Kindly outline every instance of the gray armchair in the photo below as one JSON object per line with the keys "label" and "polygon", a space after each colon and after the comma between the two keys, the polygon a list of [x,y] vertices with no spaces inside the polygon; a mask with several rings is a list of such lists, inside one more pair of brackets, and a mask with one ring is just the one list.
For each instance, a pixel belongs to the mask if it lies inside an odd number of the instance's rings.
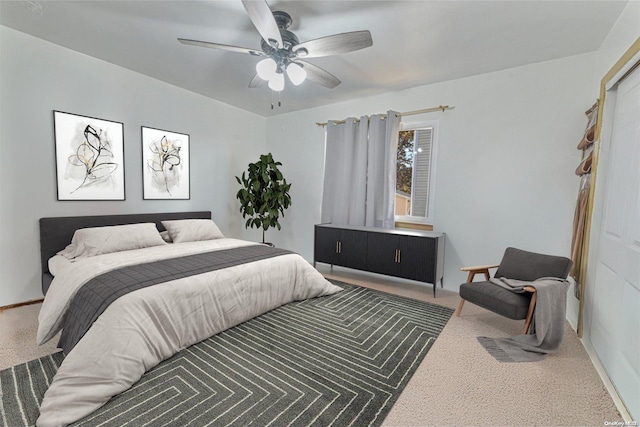
{"label": "gray armchair", "polygon": [[[525,320],[523,334],[528,333],[536,303],[536,291],[534,287],[530,286],[525,287],[525,293],[516,293],[505,289],[490,282],[489,269],[498,268],[494,277],[513,279],[524,281],[532,281],[544,277],[553,277],[566,278],[573,263],[569,258],[539,254],[510,247],[505,251],[501,264],[469,267],[464,267],[460,270],[468,272],[467,282],[461,285],[459,293],[461,300],[455,316],[460,316],[465,300],[508,318],[516,320]],[[478,282],[473,282],[474,277],[478,274],[483,274],[486,281]]]}

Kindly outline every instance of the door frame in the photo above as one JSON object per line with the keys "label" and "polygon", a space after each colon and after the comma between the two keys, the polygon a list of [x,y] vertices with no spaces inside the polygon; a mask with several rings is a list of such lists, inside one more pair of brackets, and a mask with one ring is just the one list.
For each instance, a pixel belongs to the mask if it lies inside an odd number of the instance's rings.
{"label": "door frame", "polygon": [[588,198],[585,225],[585,233],[581,258],[581,266],[579,275],[582,279],[580,282],[580,297],[578,317],[577,334],[581,339],[583,336],[583,330],[584,304],[586,297],[585,289],[587,280],[589,253],[591,249],[591,234],[593,215],[595,193],[597,181],[598,164],[600,155],[601,141],[601,135],[606,94],[609,89],[622,78],[635,69],[640,63],[640,36],[636,40],[605,75],[602,79],[600,85],[600,92],[593,152],[591,184]]}

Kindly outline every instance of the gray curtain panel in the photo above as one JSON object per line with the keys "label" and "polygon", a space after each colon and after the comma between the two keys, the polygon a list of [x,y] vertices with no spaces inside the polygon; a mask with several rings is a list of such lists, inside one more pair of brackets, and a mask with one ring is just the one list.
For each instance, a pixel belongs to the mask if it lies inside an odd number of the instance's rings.
{"label": "gray curtain panel", "polygon": [[325,167],[321,221],[344,225],[369,226],[393,228],[395,221],[394,200],[396,181],[396,159],[400,118],[395,112],[389,111],[387,115],[381,114],[369,117],[364,116],[359,119],[349,118],[343,122],[329,121],[327,127],[325,159]]}

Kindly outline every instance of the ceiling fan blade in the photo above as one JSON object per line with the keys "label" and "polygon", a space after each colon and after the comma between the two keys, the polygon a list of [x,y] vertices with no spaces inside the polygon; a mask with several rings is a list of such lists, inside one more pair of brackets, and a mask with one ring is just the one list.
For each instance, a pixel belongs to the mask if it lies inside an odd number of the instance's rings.
{"label": "ceiling fan blade", "polygon": [[178,41],[183,44],[209,48],[216,49],[224,50],[239,53],[245,53],[250,54],[256,56],[265,56],[264,52],[252,49],[244,48],[240,47],[208,42],[193,40],[188,39],[178,38]]}
{"label": "ceiling fan blade", "polygon": [[[373,43],[370,32],[367,30],[359,31],[337,34],[307,41],[294,46],[292,50],[302,58],[312,58],[345,53],[358,50],[372,46]],[[306,50],[306,54],[302,49]]]}
{"label": "ceiling fan blade", "polygon": [[297,60],[296,63],[302,65],[307,74],[307,79],[319,84],[330,89],[332,89],[339,85],[341,82],[339,79],[327,71],[323,69],[305,61]]}
{"label": "ceiling fan blade", "polygon": [[262,0],[242,0],[243,5],[250,19],[264,40],[270,44],[277,43],[277,48],[282,48],[283,46],[281,35],[273,15],[266,1]]}
{"label": "ceiling fan blade", "polygon": [[267,81],[266,81],[261,78],[256,74],[252,79],[249,84],[249,88],[257,88],[264,87],[267,83]]}

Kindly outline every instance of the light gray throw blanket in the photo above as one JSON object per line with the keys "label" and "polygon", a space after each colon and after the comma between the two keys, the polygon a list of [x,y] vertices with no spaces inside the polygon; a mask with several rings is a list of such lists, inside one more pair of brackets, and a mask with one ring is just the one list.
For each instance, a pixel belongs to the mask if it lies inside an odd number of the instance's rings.
{"label": "light gray throw blanket", "polygon": [[500,278],[491,280],[495,285],[503,287],[511,291],[521,293],[525,286],[531,286],[537,289],[537,298],[532,323],[529,334],[518,335],[510,338],[499,338],[477,337],[478,341],[484,346],[491,355],[501,362],[528,362],[542,360],[547,354],[556,352],[559,348],[563,338],[566,312],[566,296],[569,285],[568,281],[564,279],[545,277],[531,282]]}

